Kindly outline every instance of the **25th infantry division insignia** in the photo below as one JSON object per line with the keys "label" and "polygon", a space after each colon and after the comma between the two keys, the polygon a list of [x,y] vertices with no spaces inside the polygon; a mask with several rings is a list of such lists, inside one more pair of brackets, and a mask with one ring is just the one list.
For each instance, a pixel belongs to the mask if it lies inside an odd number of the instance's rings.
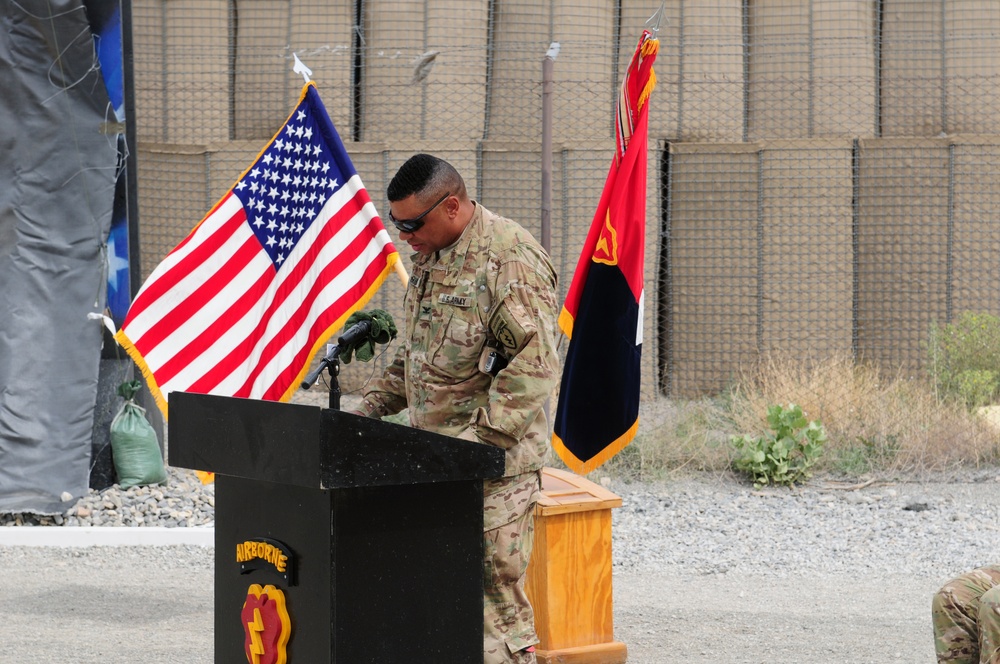
{"label": "25th infantry division insignia", "polygon": [[241,614],[245,635],[244,648],[249,664],[286,664],[287,660],[286,648],[290,635],[291,627],[283,592],[272,585],[267,585],[262,588],[259,584],[251,584]]}

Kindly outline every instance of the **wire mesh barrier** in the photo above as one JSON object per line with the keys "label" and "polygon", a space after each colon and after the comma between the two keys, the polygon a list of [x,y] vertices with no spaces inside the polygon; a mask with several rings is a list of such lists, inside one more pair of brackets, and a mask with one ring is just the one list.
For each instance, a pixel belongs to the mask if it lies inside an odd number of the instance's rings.
{"label": "wire mesh barrier", "polygon": [[[726,395],[755,393],[766,401],[813,401],[813,417],[850,420],[833,406],[856,391],[857,371],[874,369],[883,393],[900,380],[927,391],[935,408],[948,409],[928,360],[936,355],[933,335],[968,311],[1000,315],[1000,100],[1000,4],[990,0],[667,0],[649,121],[643,393],[647,403],[639,438],[670,436],[692,424],[690,403],[724,402],[720,418],[699,414],[704,439],[749,425]],[[613,110],[621,77],[646,20],[660,7],[660,0],[133,0],[133,21],[142,265],[145,276],[227,190],[285,118],[300,92],[303,79],[292,71],[293,53],[307,65],[378,209],[386,213],[385,187],[397,167],[415,151],[431,152],[451,161],[466,178],[472,197],[541,237],[542,58],[555,41],[551,254],[565,294],[600,195],[614,148]],[[946,419],[921,412],[922,434],[883,412],[878,425],[834,428],[846,449],[872,454],[872,446],[931,445]],[[769,393],[761,371],[786,357],[805,373],[844,359],[854,373],[833,372],[817,387],[804,378]],[[952,417],[946,443],[966,457],[987,458],[983,420]],[[401,309],[402,286],[393,279],[372,302],[396,315]],[[978,374],[988,398],[965,402],[989,406],[1000,391],[999,359],[992,378]],[[353,364],[341,376],[346,390],[356,389],[374,369]]]}

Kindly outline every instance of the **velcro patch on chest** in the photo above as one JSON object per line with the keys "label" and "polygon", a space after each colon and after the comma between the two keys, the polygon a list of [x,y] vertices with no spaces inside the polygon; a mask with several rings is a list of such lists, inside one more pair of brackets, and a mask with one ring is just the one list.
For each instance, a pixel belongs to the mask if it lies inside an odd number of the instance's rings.
{"label": "velcro patch on chest", "polygon": [[439,303],[449,305],[467,308],[471,306],[472,298],[467,296],[458,296],[453,294],[443,293],[439,295]]}

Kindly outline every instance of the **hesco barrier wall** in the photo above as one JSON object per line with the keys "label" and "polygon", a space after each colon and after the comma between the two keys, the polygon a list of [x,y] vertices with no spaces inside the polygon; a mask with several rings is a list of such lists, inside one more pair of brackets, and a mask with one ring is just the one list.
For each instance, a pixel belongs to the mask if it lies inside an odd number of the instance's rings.
{"label": "hesco barrier wall", "polygon": [[[846,354],[910,372],[922,370],[930,326],[970,309],[1000,314],[1000,199],[995,186],[1000,166],[1000,3],[977,0],[668,0],[665,9],[649,125],[644,396],[689,397],[717,393],[746,365],[772,351],[811,360]],[[142,269],[145,276],[229,187],[288,114],[304,82],[292,69],[294,53],[306,64],[377,206],[385,213],[384,187],[396,168],[415,151],[433,152],[455,163],[478,201],[540,235],[542,60],[551,42],[561,44],[554,68],[552,255],[565,293],[611,162],[615,92],[645,22],[660,5],[660,0],[133,0],[133,24]],[[398,314],[403,288],[392,280],[374,303]],[[347,390],[367,379],[374,367],[351,364],[342,375]]]}

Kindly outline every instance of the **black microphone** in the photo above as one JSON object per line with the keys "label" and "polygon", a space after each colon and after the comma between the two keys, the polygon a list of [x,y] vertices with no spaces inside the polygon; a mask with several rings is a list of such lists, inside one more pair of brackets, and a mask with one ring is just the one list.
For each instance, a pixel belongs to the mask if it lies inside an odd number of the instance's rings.
{"label": "black microphone", "polygon": [[362,361],[372,360],[374,343],[385,344],[396,336],[397,330],[391,316],[383,310],[376,309],[369,312],[355,312],[347,321],[359,320],[352,325],[338,338],[338,342],[323,359],[314,371],[309,373],[299,386],[303,389],[309,389],[317,380],[323,369],[332,365],[331,376],[339,369],[338,357],[345,363],[349,363],[353,353]]}
{"label": "black microphone", "polygon": [[354,344],[371,333],[372,325],[371,320],[364,320],[357,323],[347,330],[338,339],[338,347],[345,347]]}
{"label": "black microphone", "polygon": [[317,381],[319,376],[324,369],[339,356],[341,349],[340,345],[336,345],[331,350],[321,361],[317,367],[305,377],[305,379],[301,382],[300,387],[307,390],[311,388],[313,384]]}

